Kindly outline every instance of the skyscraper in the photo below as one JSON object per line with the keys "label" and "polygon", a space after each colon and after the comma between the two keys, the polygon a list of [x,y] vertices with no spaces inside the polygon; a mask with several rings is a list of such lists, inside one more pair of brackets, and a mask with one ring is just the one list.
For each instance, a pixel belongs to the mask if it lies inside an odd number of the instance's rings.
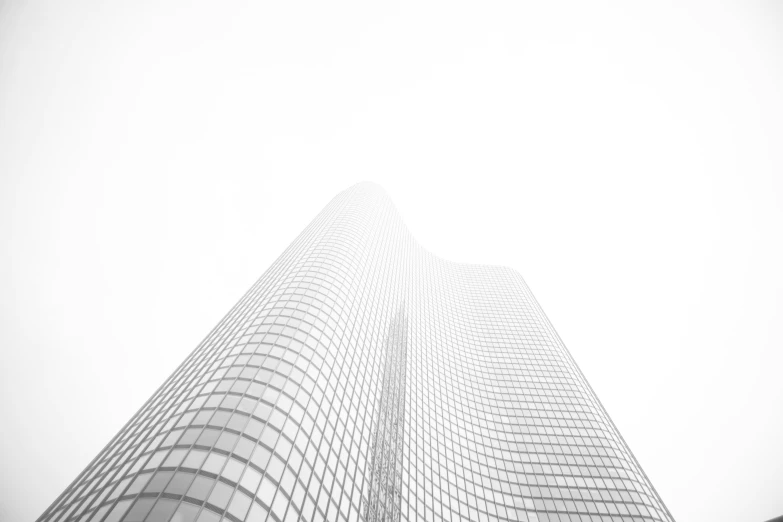
{"label": "skyscraper", "polygon": [[516,271],[500,267],[456,264],[439,259],[415,242],[381,188],[363,182],[339,194],[294,241],[151,398],[38,520],[49,522],[139,522],[296,521],[447,521],[613,522],[669,521],[673,520],[526,285]]}

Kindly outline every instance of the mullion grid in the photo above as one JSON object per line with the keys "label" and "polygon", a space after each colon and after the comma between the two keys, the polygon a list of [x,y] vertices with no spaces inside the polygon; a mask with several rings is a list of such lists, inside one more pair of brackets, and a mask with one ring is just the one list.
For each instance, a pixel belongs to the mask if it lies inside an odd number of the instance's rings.
{"label": "mullion grid", "polygon": [[[557,380],[560,380],[560,378],[555,379],[554,381],[549,377],[545,377],[539,382],[539,386],[543,386],[544,388],[548,388],[554,384],[555,384]],[[543,516],[547,516],[543,513],[547,513],[546,509],[551,508],[554,506],[554,502],[551,506],[549,505],[539,506],[543,508],[542,513]],[[557,364],[552,367],[555,368],[556,375],[560,370],[556,370],[556,368],[561,368],[565,369],[568,367],[561,364]],[[431,321],[431,323],[436,324],[443,324],[443,322],[436,319],[437,320]],[[559,509],[563,508],[565,505],[563,502],[563,506],[557,505],[556,507]],[[468,317],[465,322],[469,322],[471,321]],[[548,374],[545,372],[541,375],[544,376]],[[544,433],[546,433],[546,426],[542,426],[545,428]],[[616,503],[619,499],[613,499]],[[480,396],[481,394],[482,393],[477,394]],[[423,503],[426,505],[426,502]],[[562,385],[558,385],[556,386],[560,386]],[[421,515],[420,512],[419,515]],[[555,374],[550,374],[553,375]]]}
{"label": "mullion grid", "polygon": [[[200,360],[209,360],[210,355],[214,358],[219,357],[219,353],[212,354],[217,338],[224,342],[226,336],[233,333],[237,317],[251,309],[260,300],[258,296],[274,284],[276,274],[285,272],[298,257],[298,252],[307,245],[309,239],[313,237],[328,224],[325,218],[339,216],[339,208],[326,208],[312,226],[305,230],[293,244],[253,286],[192,353],[128,423],[111,441],[63,494],[63,499],[70,490],[79,491],[79,496],[86,485],[84,477],[91,479],[99,470],[94,466],[104,461],[107,454],[114,448],[117,441],[121,442],[128,433],[137,440],[144,435],[144,429],[138,429],[141,425],[149,420],[151,412],[164,401],[166,396],[172,392],[172,385],[187,375]],[[45,520],[48,514],[57,515],[57,509],[64,514],[67,503],[57,506],[57,501],[42,515],[41,520]],[[135,448],[132,444],[126,451],[126,455]],[[67,513],[63,520],[67,520],[71,513]],[[70,512],[74,511],[77,507],[71,507]],[[62,518],[58,515],[53,522]],[[139,444],[144,443],[145,437]]]}
{"label": "mullion grid", "polygon": [[[320,506],[318,506],[318,500],[315,498],[308,491],[308,496],[310,496],[310,500],[317,506],[316,509],[318,510],[317,514],[322,518],[327,518],[329,511],[332,507],[333,503],[327,503],[327,510],[325,513]],[[366,316],[371,310],[375,310],[379,308],[379,304],[385,300],[383,298],[379,303],[375,303],[374,302],[375,306],[364,306],[360,308]],[[348,494],[348,498],[361,498],[361,488],[354,481],[354,491],[358,491],[360,495],[352,494]],[[336,495],[334,490],[337,486],[333,483],[332,489],[328,494],[328,498],[334,498]],[[368,264],[373,267],[378,267],[379,263],[370,261]],[[320,498],[323,493],[315,490],[315,496]],[[358,513],[358,506],[354,506],[352,502],[351,509]],[[328,442],[322,439],[320,442],[321,448]],[[356,306],[359,300],[354,300],[354,305]],[[358,393],[356,387],[354,387],[354,394]],[[378,339],[379,335],[375,334],[374,339]],[[365,320],[363,324],[368,324],[369,321]],[[346,515],[342,512],[339,513],[343,517]],[[318,455],[321,455],[321,451],[319,447]],[[330,405],[330,412],[333,407],[333,405]],[[328,454],[331,456],[333,453],[330,451]],[[367,279],[371,280],[374,278],[370,277]],[[375,365],[377,366],[377,356]],[[329,444],[330,449],[333,444]],[[337,518],[331,517],[329,519],[335,519]],[[348,401],[353,402],[352,398]],[[353,338],[352,334],[349,338]],[[342,370],[345,367],[341,367]],[[366,463],[367,458],[364,462]],[[350,316],[350,311],[348,313]],[[377,328],[374,329],[377,330]],[[356,429],[356,427],[353,428]],[[345,496],[345,494],[342,495]]]}
{"label": "mullion grid", "polygon": [[[236,522],[245,514],[286,522],[303,517],[353,520],[361,509],[378,393],[380,341],[394,305],[402,294],[409,318],[403,464],[403,510],[409,519],[558,521],[672,520],[653,488],[521,278],[508,269],[441,262],[418,245],[401,222],[385,195],[363,184],[339,195],[307,228],[41,518],[55,522],[80,518],[117,522],[110,508],[147,498],[148,508],[194,506],[193,519],[202,512]],[[157,493],[117,494],[131,489],[140,477],[174,483],[181,468],[198,477],[215,477],[204,499],[166,494],[167,484],[156,484]],[[224,459],[214,473],[202,468],[163,465],[174,456],[204,450]],[[246,331],[257,332],[268,320],[287,329],[268,349],[242,340]],[[230,435],[231,446],[178,443],[194,429]],[[273,460],[281,447],[282,471],[269,469],[271,460],[253,460],[259,447]],[[241,483],[249,469],[260,477],[257,494]],[[264,501],[260,490],[272,471],[268,483],[278,492]],[[272,408],[265,414],[241,410],[254,402]],[[628,506],[647,506],[649,513],[635,514]],[[264,388],[255,384],[260,375],[269,376]],[[213,497],[222,483],[228,496]]]}

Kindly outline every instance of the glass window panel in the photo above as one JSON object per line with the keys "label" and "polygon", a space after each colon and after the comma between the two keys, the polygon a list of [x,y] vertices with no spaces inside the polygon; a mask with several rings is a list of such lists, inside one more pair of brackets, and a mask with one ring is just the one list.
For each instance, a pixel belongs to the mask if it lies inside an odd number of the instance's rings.
{"label": "glass window panel", "polygon": [[227,395],[221,404],[221,407],[233,410],[239,402],[240,397],[236,395]]}
{"label": "glass window panel", "polygon": [[144,467],[145,470],[153,469],[158,467],[166,455],[168,451],[167,450],[159,451],[152,455],[151,459],[148,461]]}
{"label": "glass window panel", "polygon": [[271,477],[277,482],[279,482],[282,476],[283,470],[285,469],[285,465],[280,459],[275,456],[275,457],[271,459],[266,469],[266,474]]}
{"label": "glass window panel", "polygon": [[259,483],[261,479],[261,474],[252,468],[247,466],[241,480],[240,484],[252,493],[255,493]]}
{"label": "glass window panel", "polygon": [[165,489],[166,494],[167,493],[179,495],[184,495],[187,491],[196,475],[191,473],[181,472],[176,472],[173,477]]}
{"label": "glass window panel", "polygon": [[221,517],[213,512],[206,509],[202,509],[198,517],[197,522],[218,522]]}
{"label": "glass window panel", "polygon": [[223,432],[220,436],[215,446],[215,447],[228,452],[232,451],[237,441],[238,437],[237,435],[229,432]]}
{"label": "glass window panel", "polygon": [[227,427],[241,432],[245,426],[248,421],[249,417],[246,416],[240,413],[234,413],[228,422]]}
{"label": "glass window panel", "polygon": [[286,510],[288,506],[288,503],[285,497],[281,494],[276,496],[272,508],[273,513],[279,518],[282,519],[284,518]]}
{"label": "glass window panel", "polygon": [[207,501],[221,509],[225,509],[234,490],[226,484],[221,482],[217,482],[210,495]]}
{"label": "glass window panel", "polygon": [[169,521],[177,507],[178,502],[170,499],[160,499],[155,505],[146,518],[144,522],[169,522]]}
{"label": "glass window panel", "polygon": [[281,436],[278,440],[274,450],[279,456],[283,461],[287,461],[291,448],[291,444],[288,440]]}
{"label": "glass window panel", "polygon": [[145,493],[158,493],[162,491],[173,475],[173,472],[167,471],[161,471],[156,473],[154,477],[149,482],[147,486],[144,490]]}
{"label": "glass window panel", "polygon": [[264,425],[256,419],[250,419],[244,431],[245,434],[257,440],[261,434]]}
{"label": "glass window panel", "polygon": [[245,465],[234,459],[229,459],[220,475],[234,482],[238,482],[243,470]]}
{"label": "glass window panel", "polygon": [[198,438],[196,444],[210,447],[214,445],[220,435],[220,431],[218,430],[207,428],[201,434]]}
{"label": "glass window panel", "polygon": [[275,485],[268,477],[264,477],[258,490],[256,494],[256,497],[269,507],[273,500],[276,489]]}
{"label": "glass window panel", "polygon": [[201,476],[197,476],[191,485],[187,493],[187,496],[203,501],[207,498],[216,480]]}
{"label": "glass window panel", "polygon": [[257,503],[253,502],[251,507],[245,520],[245,522],[267,522],[268,511]]}
{"label": "glass window panel", "polygon": [[198,514],[200,507],[184,502],[179,505],[170,522],[193,522]]}
{"label": "glass window panel", "polygon": [[176,449],[171,451],[169,455],[165,460],[162,467],[178,467],[184,458],[188,450],[184,449]]}
{"label": "glass window panel", "polygon": [[267,427],[262,434],[261,441],[270,448],[274,448],[275,445],[279,436],[279,432],[275,430],[268,426]]}
{"label": "glass window panel", "polygon": [[256,401],[253,400],[247,397],[242,399],[237,408],[239,410],[248,413],[252,413],[256,405]]}
{"label": "glass window panel", "polygon": [[271,408],[266,404],[259,402],[255,408],[254,415],[263,421],[266,421],[271,413]]}
{"label": "glass window panel", "polygon": [[232,499],[228,509],[229,513],[235,516],[240,520],[244,520],[251,502],[250,498],[241,492],[237,491]]}
{"label": "glass window panel", "polygon": [[215,426],[224,427],[228,421],[231,415],[230,412],[224,411],[219,409],[210,420],[209,425]]}
{"label": "glass window panel", "polygon": [[151,509],[156,499],[152,498],[140,498],[136,502],[123,520],[126,522],[144,522],[145,518]]}
{"label": "glass window panel", "polygon": [[179,445],[190,445],[194,443],[202,432],[202,428],[188,428],[181,437],[178,442]]}
{"label": "glass window panel", "polygon": [[184,431],[181,430],[177,430],[169,433],[164,441],[161,446],[164,447],[170,446],[175,444]]}
{"label": "glass window panel", "polygon": [[191,450],[190,452],[184,460],[181,466],[195,469],[199,469],[208,455],[207,451],[199,450]]}
{"label": "glass window panel", "polygon": [[256,446],[253,454],[250,461],[256,465],[263,470],[265,469],[268,463],[271,453],[267,450],[260,446]]}
{"label": "glass window panel", "polygon": [[144,487],[153,475],[153,473],[144,473],[146,474],[141,474],[136,477],[130,487],[125,493],[125,495],[138,494]]}
{"label": "glass window panel", "polygon": [[221,454],[215,453],[210,453],[202,469],[211,473],[220,474],[221,471],[227,459],[227,457]]}
{"label": "glass window panel", "polygon": [[245,459],[249,459],[255,444],[251,441],[244,437],[240,437],[238,442],[233,451],[237,455]]}

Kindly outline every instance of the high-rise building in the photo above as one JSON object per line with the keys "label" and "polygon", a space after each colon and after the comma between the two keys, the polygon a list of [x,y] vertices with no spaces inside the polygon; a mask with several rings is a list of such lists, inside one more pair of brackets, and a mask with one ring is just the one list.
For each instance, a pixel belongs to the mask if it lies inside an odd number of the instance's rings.
{"label": "high-rise building", "polygon": [[458,264],[439,259],[420,246],[407,230],[381,188],[364,182],[339,194],[296,239],[152,397],[38,520],[47,522],[340,521],[472,521],[615,522],[672,521],[670,515],[520,275],[508,268]]}

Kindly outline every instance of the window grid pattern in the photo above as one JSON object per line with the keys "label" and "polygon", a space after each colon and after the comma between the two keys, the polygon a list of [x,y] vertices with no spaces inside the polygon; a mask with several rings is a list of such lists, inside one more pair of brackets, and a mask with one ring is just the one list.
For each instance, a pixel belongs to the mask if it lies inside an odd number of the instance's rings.
{"label": "window grid pattern", "polygon": [[417,244],[380,188],[364,182],[338,195],[310,224],[42,516],[39,522],[211,522],[407,520],[411,521],[644,522],[673,520],[520,275],[507,268],[449,263],[434,256]]}
{"label": "window grid pattern", "polygon": [[407,357],[407,318],[403,304],[390,325],[386,343],[380,401],[377,413],[378,418],[373,439],[371,466],[369,472],[368,496],[365,502],[366,509],[365,520],[369,522],[397,522],[401,520],[402,478],[402,463],[404,428],[404,417]]}

